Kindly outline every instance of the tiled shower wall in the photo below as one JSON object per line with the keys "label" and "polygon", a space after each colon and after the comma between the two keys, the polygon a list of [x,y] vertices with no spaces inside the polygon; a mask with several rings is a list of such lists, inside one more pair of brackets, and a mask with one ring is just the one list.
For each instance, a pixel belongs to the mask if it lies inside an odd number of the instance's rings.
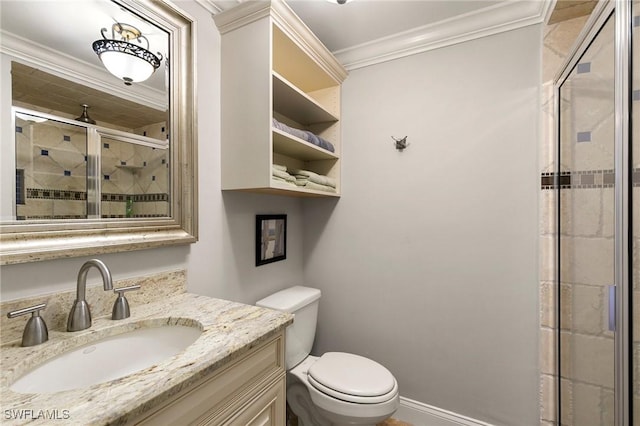
{"label": "tiled shower wall", "polygon": [[607,318],[608,286],[614,284],[614,167],[615,123],[614,52],[615,18],[611,16],[583,55],[562,86],[560,96],[561,161],[560,204],[560,325],[561,425],[610,426],[614,425],[614,405],[615,349],[614,333],[609,330]]}
{"label": "tiled shower wall", "polygon": [[[593,93],[587,94],[594,102],[583,102],[583,112],[571,111],[570,96],[563,100],[563,114],[573,114],[575,124],[571,129],[571,153],[564,152],[562,156],[579,155],[580,170],[563,173],[559,176],[560,191],[563,202],[562,222],[563,230],[563,270],[568,266],[568,274],[563,273],[562,294],[562,344],[564,349],[562,357],[563,370],[562,425],[614,425],[613,364],[613,334],[605,328],[606,284],[613,283],[613,190],[614,184],[612,159],[613,112],[597,94],[598,87],[591,87]],[[556,195],[553,189],[554,155],[553,78],[586,20],[582,18],[547,27],[545,34],[544,67],[544,136],[541,147],[541,281],[540,285],[541,319],[541,425],[556,424],[557,379],[555,346],[556,308],[555,245]],[[640,419],[640,261],[640,232],[640,154],[640,72],[640,56],[636,52],[633,57],[634,78],[632,92],[633,190],[633,290],[633,355],[632,366],[634,418]],[[587,78],[590,73],[599,73],[603,80],[612,80],[612,64],[598,67],[590,61],[578,65],[575,78]],[[640,46],[640,1],[634,3],[633,46]],[[583,114],[590,115],[582,126],[578,117]],[[566,354],[572,354],[572,359],[565,359]],[[597,142],[608,138],[607,144]],[[601,162],[608,157],[609,163]]]}
{"label": "tiled shower wall", "polygon": [[[60,219],[77,219],[87,217],[86,168],[86,133],[84,128],[51,121],[37,123],[17,118],[16,123],[16,161],[18,170],[16,177],[17,218],[22,220],[55,218]],[[102,144],[102,216],[110,218],[139,217],[161,217],[169,215],[169,151],[108,139],[103,139]],[[166,123],[158,123],[130,131],[134,133],[162,140],[167,138]]]}
{"label": "tiled shower wall", "polygon": [[116,140],[103,138],[102,143],[102,216],[111,218],[130,217],[161,217],[169,215],[169,198],[168,194],[169,180],[169,151],[140,145],[136,145]]}
{"label": "tiled shower wall", "polygon": [[85,128],[48,120],[42,123],[16,118],[15,140],[16,152],[16,166],[19,172],[16,177],[17,186],[16,191],[17,219],[42,219],[51,218],[70,219],[87,218],[86,191],[86,144],[87,136]]}
{"label": "tiled shower wall", "polygon": [[540,155],[541,184],[540,201],[540,230],[541,234],[540,247],[541,268],[540,273],[540,369],[541,373],[540,386],[540,424],[547,426],[556,425],[557,381],[555,344],[556,312],[555,239],[556,217],[555,193],[549,185],[549,178],[555,169],[555,130],[553,88],[553,81],[567,57],[578,35],[589,17],[581,17],[546,26],[544,36],[542,106],[542,133]]}

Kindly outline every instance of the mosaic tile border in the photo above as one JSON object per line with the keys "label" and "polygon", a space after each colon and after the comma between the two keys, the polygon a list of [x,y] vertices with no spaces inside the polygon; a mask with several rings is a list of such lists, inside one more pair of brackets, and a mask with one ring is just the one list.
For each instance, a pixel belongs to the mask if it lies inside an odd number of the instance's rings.
{"label": "mosaic tile border", "polygon": [[[20,221],[29,220],[48,220],[52,219],[63,220],[72,220],[87,219],[87,215],[56,215],[52,216],[32,215],[26,216],[17,216],[16,220]],[[102,215],[101,218],[106,219],[121,219],[144,218],[166,218],[168,215],[158,214],[136,214],[132,216],[120,215]]]}
{"label": "mosaic tile border", "polygon": [[61,219],[74,219],[72,220],[81,219],[87,219],[87,215],[31,215],[26,216],[16,216],[16,220],[22,221],[23,220],[40,220]]}
{"label": "mosaic tile border", "polygon": [[26,191],[26,198],[31,199],[43,199],[66,200],[75,201],[82,200],[86,200],[86,192],[80,191],[63,190],[55,189],[49,189],[27,188]]}
{"label": "mosaic tile border", "polygon": [[146,202],[169,201],[169,193],[160,193],[138,194],[129,194],[107,193],[102,193],[102,201],[122,202],[126,201],[130,199],[135,202]]}
{"label": "mosaic tile border", "polygon": [[[562,171],[558,173],[554,172],[545,172],[541,173],[541,190],[566,189],[580,189],[603,188],[613,188],[615,185],[615,171],[612,169],[605,169],[601,170],[567,171]],[[634,168],[632,178],[633,186],[640,186],[640,168]]]}
{"label": "mosaic tile border", "polygon": [[120,215],[102,215],[101,218],[108,219],[121,219],[142,218],[167,218],[167,214],[136,214],[132,216]]}
{"label": "mosaic tile border", "polygon": [[[87,199],[87,192],[52,189],[48,189],[26,188],[26,198],[31,199],[49,199],[58,200],[83,201]],[[131,198],[135,202],[146,202],[169,201],[169,193],[133,194],[102,193],[102,201],[124,202]]]}

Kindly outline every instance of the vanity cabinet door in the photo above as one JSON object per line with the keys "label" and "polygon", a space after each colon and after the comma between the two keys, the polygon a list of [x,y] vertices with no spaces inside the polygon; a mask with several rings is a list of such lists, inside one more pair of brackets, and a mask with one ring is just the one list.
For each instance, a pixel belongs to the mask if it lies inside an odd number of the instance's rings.
{"label": "vanity cabinet door", "polygon": [[252,426],[281,426],[286,423],[285,416],[286,418],[285,407],[286,391],[285,378],[283,377],[268,389],[237,412],[229,419],[222,424],[228,426],[237,426],[241,425]]}

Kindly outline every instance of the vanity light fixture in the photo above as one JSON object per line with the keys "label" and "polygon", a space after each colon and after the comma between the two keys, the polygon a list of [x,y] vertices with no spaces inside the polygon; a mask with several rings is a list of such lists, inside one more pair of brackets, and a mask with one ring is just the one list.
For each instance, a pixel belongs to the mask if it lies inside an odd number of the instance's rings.
{"label": "vanity light fixture", "polygon": [[147,38],[134,26],[122,23],[115,23],[112,27],[111,39],[105,35],[107,29],[103,27],[101,31],[103,38],[93,42],[92,46],[94,51],[99,57],[107,70],[115,76],[123,80],[125,85],[130,85],[134,82],[141,82],[147,80],[160,65],[163,57],[159,52],[156,57],[149,49],[149,43]]}
{"label": "vanity light fixture", "polygon": [[329,1],[331,3],[342,5],[351,1],[353,0],[326,0]]}

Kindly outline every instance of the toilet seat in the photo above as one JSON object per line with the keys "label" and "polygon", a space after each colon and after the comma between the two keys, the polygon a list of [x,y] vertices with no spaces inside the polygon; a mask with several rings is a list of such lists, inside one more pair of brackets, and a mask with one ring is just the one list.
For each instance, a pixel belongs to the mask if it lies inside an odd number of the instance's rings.
{"label": "toilet seat", "polygon": [[367,358],[352,354],[339,352],[328,352],[323,355],[309,368],[307,377],[309,384],[319,391],[329,396],[343,401],[360,404],[378,404],[391,400],[397,396],[398,388],[397,382],[394,377],[385,367],[374,361]]}

